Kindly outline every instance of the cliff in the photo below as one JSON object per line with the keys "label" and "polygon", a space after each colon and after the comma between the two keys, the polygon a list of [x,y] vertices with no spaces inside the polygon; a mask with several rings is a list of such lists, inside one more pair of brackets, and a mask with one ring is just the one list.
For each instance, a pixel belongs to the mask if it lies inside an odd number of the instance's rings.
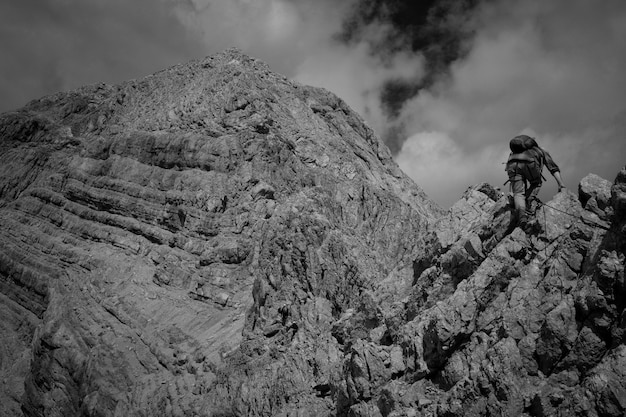
{"label": "cliff", "polygon": [[527,233],[511,226],[508,200],[487,184],[470,188],[459,202],[430,229],[426,252],[415,258],[415,281],[395,310],[386,314],[387,341],[356,339],[346,356],[345,387],[348,394],[351,415],[416,416],[622,416],[626,408],[626,330],[624,266],[626,244],[626,168],[618,176],[614,185],[594,175],[587,176],[580,184],[578,195],[563,191],[539,210],[534,228]]}
{"label": "cliff", "polygon": [[539,212],[534,231],[512,228],[506,198],[487,184],[472,187],[452,209],[444,213],[395,165],[387,148],[346,104],[325,90],[300,85],[270,71],[266,65],[233,49],[117,86],[96,85],[35,100],[20,110],[0,115],[0,375],[0,414],[34,416],[266,416],[555,415],[620,416],[626,409],[625,286],[624,282],[626,170],[612,183],[589,175],[577,193],[561,192]]}

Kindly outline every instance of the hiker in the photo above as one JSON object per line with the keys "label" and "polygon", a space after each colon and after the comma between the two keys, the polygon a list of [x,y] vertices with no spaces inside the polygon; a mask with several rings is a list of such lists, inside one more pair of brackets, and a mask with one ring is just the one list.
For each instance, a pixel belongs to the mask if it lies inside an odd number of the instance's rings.
{"label": "hiker", "polygon": [[561,177],[559,168],[548,152],[539,147],[535,139],[525,135],[519,135],[510,140],[511,151],[505,169],[508,174],[515,212],[515,218],[519,226],[525,227],[528,222],[529,215],[534,216],[538,203],[537,197],[542,183],[542,172],[544,164],[554,177],[558,185],[559,192],[565,188]]}

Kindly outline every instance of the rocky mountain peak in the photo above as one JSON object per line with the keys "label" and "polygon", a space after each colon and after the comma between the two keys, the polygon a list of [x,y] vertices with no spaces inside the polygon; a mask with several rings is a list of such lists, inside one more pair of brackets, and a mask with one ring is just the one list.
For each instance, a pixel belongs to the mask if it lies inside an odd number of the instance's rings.
{"label": "rocky mountain peak", "polygon": [[577,194],[563,191],[539,210],[533,231],[512,227],[507,198],[487,183],[472,187],[445,213],[399,170],[387,148],[358,115],[329,91],[296,84],[236,50],[229,51],[117,85],[96,85],[35,100],[20,110],[0,115],[0,335],[0,414],[34,416],[228,416],[418,416],[554,415],[619,416],[626,410],[625,286],[626,169],[613,183],[592,175],[582,180]]}

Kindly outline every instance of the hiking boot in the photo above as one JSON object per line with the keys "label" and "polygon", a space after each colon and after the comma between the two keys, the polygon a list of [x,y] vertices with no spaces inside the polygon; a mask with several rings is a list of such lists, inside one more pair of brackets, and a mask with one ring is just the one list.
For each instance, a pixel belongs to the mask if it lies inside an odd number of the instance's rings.
{"label": "hiking boot", "polygon": [[529,220],[528,221],[528,216],[524,214],[519,217],[517,221],[517,227],[519,227],[523,230],[525,230],[527,229]]}
{"label": "hiking boot", "polygon": [[530,211],[526,210],[526,212],[525,212],[528,219],[528,222],[533,221],[536,219],[536,211]]}
{"label": "hiking boot", "polygon": [[534,198],[526,202],[526,213],[529,217],[530,216],[534,217],[538,209],[541,204],[541,201],[536,198]]}
{"label": "hiking boot", "polygon": [[542,227],[540,223],[537,219],[531,219],[533,220],[526,221],[522,227],[521,223],[520,226],[525,233],[529,235],[530,234],[539,234],[543,232]]}
{"label": "hiking boot", "polygon": [[513,195],[509,194],[508,193],[507,198],[508,206],[513,209],[515,208],[514,198]]}

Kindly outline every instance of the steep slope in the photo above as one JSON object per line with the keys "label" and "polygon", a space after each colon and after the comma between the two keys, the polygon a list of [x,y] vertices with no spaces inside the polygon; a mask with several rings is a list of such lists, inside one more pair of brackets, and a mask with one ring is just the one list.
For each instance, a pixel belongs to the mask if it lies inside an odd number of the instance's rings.
{"label": "steep slope", "polygon": [[97,85],[36,100],[17,111],[0,116],[0,415],[58,416],[623,416],[626,411],[626,282],[626,169],[611,183],[591,174],[581,182],[578,193],[562,192],[540,209],[533,229],[513,228],[507,198],[488,184],[473,187],[445,214],[397,168],[385,146],[345,103],[324,90],[299,85],[271,72],[264,64],[231,50],[117,86]]}
{"label": "steep slope", "polygon": [[409,294],[393,309],[383,312],[386,338],[353,338],[345,362],[344,382],[338,388],[346,400],[341,414],[360,416],[622,416],[626,411],[626,286],[624,278],[626,247],[626,168],[618,176],[614,185],[591,174],[581,182],[578,196],[570,192],[560,193],[539,211],[535,228],[527,233],[509,225],[511,215],[507,199],[487,184],[471,188],[449,213],[431,228],[428,250],[415,260],[415,283]]}
{"label": "steep slope", "polygon": [[35,100],[20,110],[0,115],[0,308],[2,312],[0,412],[9,415],[52,416],[330,415],[337,412],[336,384],[342,380],[343,346],[333,335],[333,322],[353,309],[371,308],[365,327],[379,325],[378,308],[398,298],[412,284],[414,260],[422,251],[426,226],[442,213],[397,167],[386,147],[345,103],[324,90],[298,85],[270,71],[265,65],[232,49],[224,53],[116,86],[96,85]]}

